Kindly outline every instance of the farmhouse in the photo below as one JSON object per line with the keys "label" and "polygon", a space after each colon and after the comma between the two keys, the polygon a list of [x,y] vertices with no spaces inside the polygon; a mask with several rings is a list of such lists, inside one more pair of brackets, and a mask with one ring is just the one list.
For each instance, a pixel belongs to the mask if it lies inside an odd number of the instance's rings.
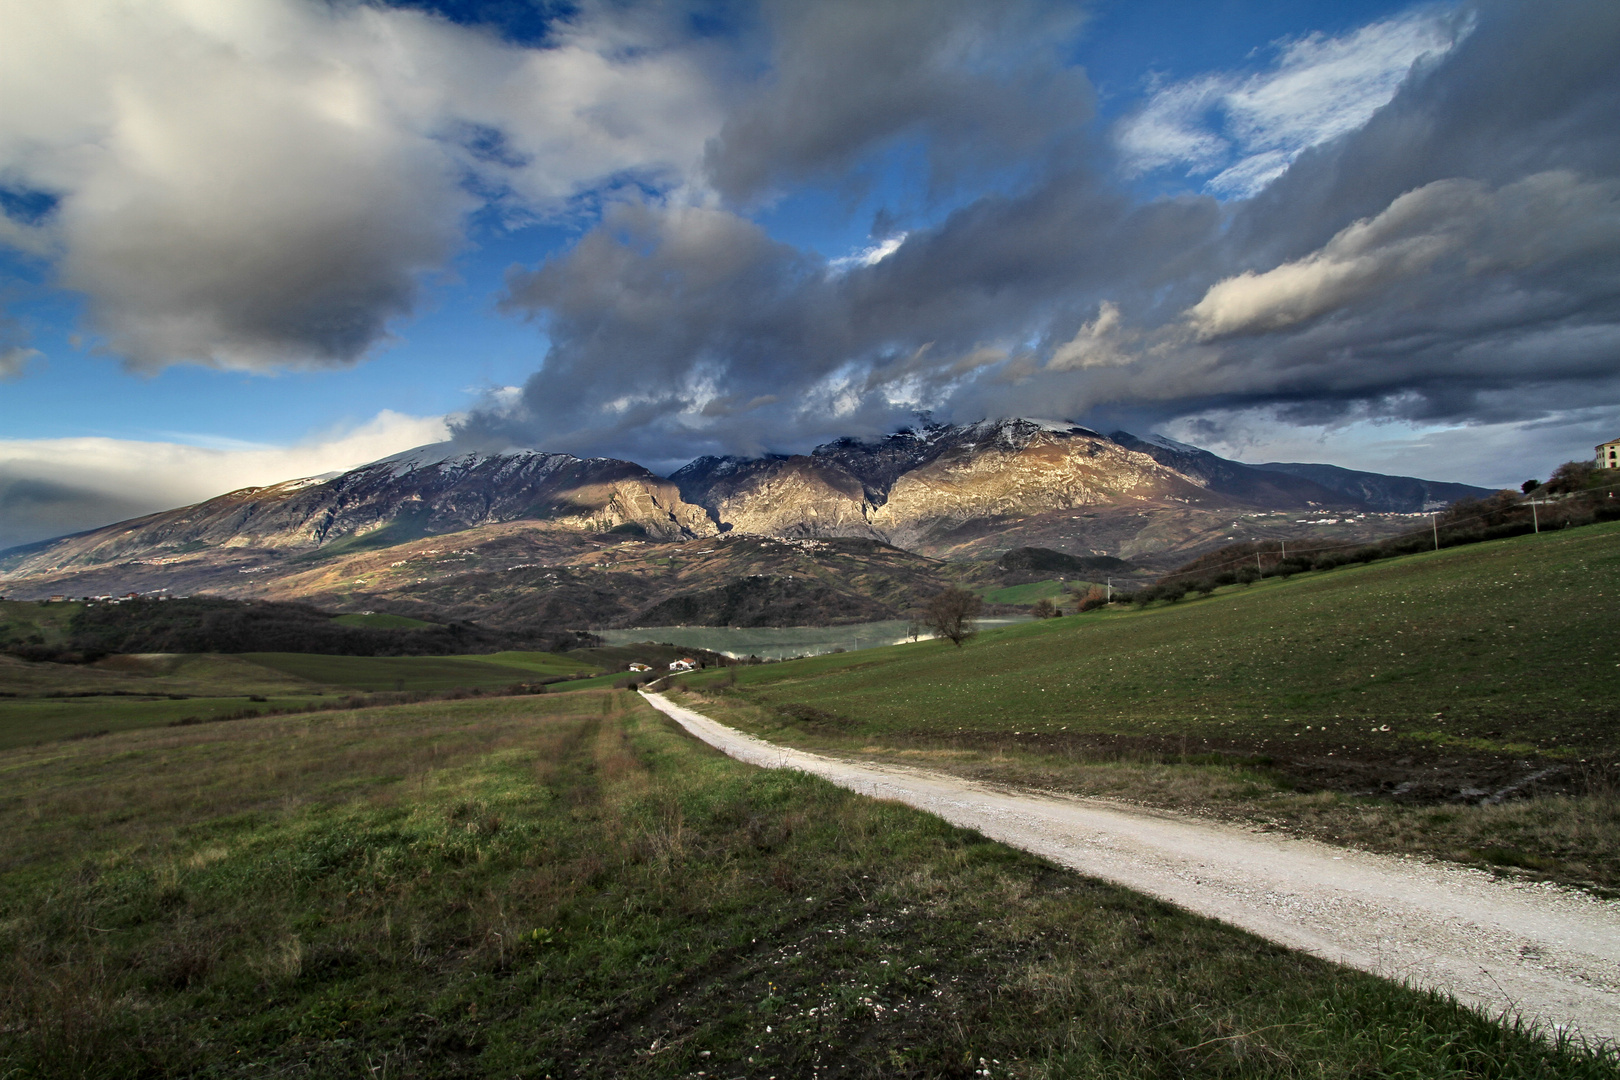
{"label": "farmhouse", "polygon": [[1620,468],[1620,438],[1596,446],[1596,465],[1601,468]]}
{"label": "farmhouse", "polygon": [[639,662],[633,662],[628,665],[628,670],[632,672],[643,672],[652,670],[651,665]]}
{"label": "farmhouse", "polygon": [[673,661],[668,665],[671,672],[682,672],[694,670],[698,667],[694,660],[686,658]]}

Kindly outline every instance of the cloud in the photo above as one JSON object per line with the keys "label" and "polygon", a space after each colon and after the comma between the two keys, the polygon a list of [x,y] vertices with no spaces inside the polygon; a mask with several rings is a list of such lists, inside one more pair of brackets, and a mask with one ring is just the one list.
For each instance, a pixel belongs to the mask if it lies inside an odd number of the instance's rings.
{"label": "cloud", "polygon": [[92,528],[136,516],[197,502],[232,490],[350,468],[419,445],[441,441],[448,435],[443,417],[416,417],[385,411],[368,422],[349,429],[328,432],[296,445],[228,448],[185,443],[92,438],[0,440],[0,549]]}
{"label": "cloud", "polygon": [[[1555,9],[1484,6],[1452,47],[1413,67],[1377,111],[1312,114],[1286,130],[1337,134],[1297,156],[1259,196],[1224,205],[1203,194],[1136,200],[1113,183],[1109,162],[1079,153],[1015,194],[987,194],[871,257],[829,261],[778,241],[734,211],[644,203],[615,208],[571,250],[511,276],[505,308],[543,325],[551,348],[519,401],[471,415],[462,436],[675,463],[695,453],[798,449],[835,434],[871,434],[917,408],[960,419],[1021,413],[1150,426],[1216,410],[1269,409],[1278,422],[1317,427],[1356,418],[1432,427],[1532,424],[1579,404],[1620,417],[1620,140],[1607,107],[1620,101],[1620,17],[1611,6],[1573,4]],[[1395,32],[1385,26],[1338,42],[1315,40],[1289,54],[1303,80],[1308,60],[1346,64]],[[1482,87],[1513,86],[1481,104]]]}
{"label": "cloud", "polygon": [[769,195],[780,184],[844,176],[874,149],[908,139],[926,148],[937,182],[960,172],[980,173],[1039,151],[1060,134],[1072,134],[1092,112],[1092,94],[1082,71],[1064,66],[1060,52],[1083,22],[1079,7],[1037,0],[887,0],[881,4],[859,0],[767,0],[762,12],[769,59],[760,77],[741,91],[738,102],[706,149],[707,178],[724,197],[743,202]]}
{"label": "cloud", "polygon": [[1279,43],[1276,61],[1269,69],[1253,74],[1213,73],[1158,86],[1140,108],[1119,123],[1115,136],[1129,174],[1138,175],[1161,169],[1180,168],[1190,176],[1207,176],[1207,190],[1225,197],[1245,197],[1255,194],[1287,169],[1302,151],[1356,130],[1392,98],[1415,65],[1430,64],[1444,56],[1470,28],[1470,20],[1443,9],[1419,9],[1333,38],[1318,33]]}
{"label": "cloud", "polygon": [[836,273],[858,266],[872,266],[893,254],[904,243],[907,233],[903,231],[886,238],[880,242],[869,246],[854,254],[830,259],[828,265],[830,270]]}
{"label": "cloud", "polygon": [[442,269],[462,244],[467,215],[485,206],[519,217],[558,213],[579,193],[624,174],[668,186],[684,181],[720,120],[699,51],[670,41],[668,28],[590,5],[541,48],[524,48],[423,13],[366,5],[247,0],[217,6],[168,0],[133,7],[106,0],[64,5],[3,0],[0,15],[14,44],[0,73],[0,180],[24,202],[47,200],[52,210],[33,221],[7,215],[0,241],[50,261],[60,284],[88,297],[88,325],[134,369],[152,370],[183,361],[246,370],[352,364],[388,334],[389,323],[413,311],[426,276]]}

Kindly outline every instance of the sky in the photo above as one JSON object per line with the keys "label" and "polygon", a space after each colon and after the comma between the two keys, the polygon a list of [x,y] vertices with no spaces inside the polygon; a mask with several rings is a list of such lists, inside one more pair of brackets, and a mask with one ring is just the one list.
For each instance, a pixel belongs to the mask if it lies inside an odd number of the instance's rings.
{"label": "sky", "polygon": [[1517,485],[1620,435],[1620,12],[1612,0],[1555,3],[1171,0],[578,0],[232,0],[0,0],[0,547],[36,541],[252,485],[343,469],[430,441],[623,457],[665,473],[703,453],[800,452],[838,435],[877,436],[926,413],[945,422],[1020,414],[1167,435],[1246,461],[1310,461],[1492,486]]}

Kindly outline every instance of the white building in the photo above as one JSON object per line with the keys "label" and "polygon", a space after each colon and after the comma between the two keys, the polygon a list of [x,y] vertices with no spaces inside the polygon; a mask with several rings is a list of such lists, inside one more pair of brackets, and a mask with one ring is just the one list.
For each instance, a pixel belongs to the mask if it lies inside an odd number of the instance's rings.
{"label": "white building", "polygon": [[1620,439],[1616,439],[1596,446],[1596,465],[1601,468],[1620,468]]}

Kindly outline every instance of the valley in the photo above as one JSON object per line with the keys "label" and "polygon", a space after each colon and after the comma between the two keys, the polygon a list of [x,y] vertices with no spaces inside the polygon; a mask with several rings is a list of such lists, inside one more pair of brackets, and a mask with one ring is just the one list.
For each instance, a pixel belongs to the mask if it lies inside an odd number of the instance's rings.
{"label": "valley", "polygon": [[[1502,1074],[1614,1078],[1614,1049],[1536,1023],[1586,1012],[1488,1016],[1471,984],[1426,991],[1329,962],[1391,972],[1184,895],[1037,846],[965,811],[967,795],[919,810],[843,791],[814,776],[731,761],[686,737],[630,690],[652,682],[681,705],[839,769],[925,775],[1009,802],[1015,816],[1059,797],[1110,801],[1141,817],[1179,814],[1264,845],[1311,841],[1365,860],[1422,858],[1447,882],[1489,873],[1499,889],[1558,887],[1584,905],[1620,896],[1620,683],[1605,644],[1620,576],[1620,526],[1577,498],[1527,536],[1516,504],[1482,525],[1469,504],[1432,528],[1437,551],[1351,546],[1409,532],[1419,491],[1393,477],[1329,505],[1320,480],[1061,425],[1012,422],[728,465],[662,481],[615,464],[425,453],[270,492],[11,553],[0,617],[0,827],[17,840],[0,857],[0,1061],[26,1074],[263,1073],[350,1075],[385,1058],[400,1075],[500,1072],[586,1076],[777,1075],[1294,1075],[1306,1059],[1317,1076]],[[960,646],[911,632],[946,589],[981,603],[978,631]],[[510,476],[552,501],[490,491]],[[37,599],[82,586],[90,599]]]}

